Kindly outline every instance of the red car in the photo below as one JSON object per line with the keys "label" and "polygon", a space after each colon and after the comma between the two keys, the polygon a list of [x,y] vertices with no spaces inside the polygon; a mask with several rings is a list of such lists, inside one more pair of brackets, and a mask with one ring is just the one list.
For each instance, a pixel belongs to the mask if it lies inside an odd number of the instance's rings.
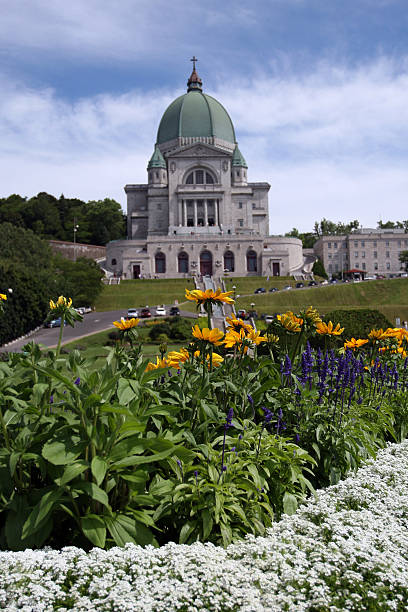
{"label": "red car", "polygon": [[150,318],[152,315],[150,309],[146,307],[147,308],[142,308],[140,311],[140,317],[143,318]]}

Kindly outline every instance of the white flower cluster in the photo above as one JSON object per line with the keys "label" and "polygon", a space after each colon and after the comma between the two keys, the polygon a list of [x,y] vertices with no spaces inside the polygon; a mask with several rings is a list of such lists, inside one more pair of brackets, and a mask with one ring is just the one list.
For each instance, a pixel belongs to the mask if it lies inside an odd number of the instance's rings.
{"label": "white flower cluster", "polygon": [[208,544],[181,545],[169,544],[159,549],[130,545],[105,551],[94,549],[89,553],[70,546],[59,552],[51,550],[0,553],[0,609],[36,612],[57,610],[94,611],[226,611],[284,611],[343,612],[367,610],[378,611],[408,610],[408,441],[381,451],[376,459],[342,482],[319,493],[292,516],[286,516],[261,538],[250,537],[225,549]]}

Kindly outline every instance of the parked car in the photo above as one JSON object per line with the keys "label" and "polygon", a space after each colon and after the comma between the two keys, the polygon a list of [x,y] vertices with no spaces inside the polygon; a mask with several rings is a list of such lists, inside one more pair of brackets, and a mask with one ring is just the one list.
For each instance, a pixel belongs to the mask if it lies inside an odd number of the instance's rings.
{"label": "parked car", "polygon": [[[51,328],[57,327],[61,327],[61,317],[55,319],[48,321],[47,320],[44,324],[44,327]],[[64,326],[66,326],[66,322],[64,319]]]}
{"label": "parked car", "polygon": [[255,294],[266,293],[266,289],[262,287],[261,288],[257,288],[254,292]]}
{"label": "parked car", "polygon": [[152,314],[149,308],[147,307],[143,308],[142,308],[140,312],[140,317],[143,318],[149,318],[153,315]]}
{"label": "parked car", "polygon": [[278,288],[274,287],[273,287],[269,289],[269,292],[277,292],[278,290]]}
{"label": "parked car", "polygon": [[328,283],[329,282],[325,279],[319,284],[323,285],[327,285]]}
{"label": "parked car", "polygon": [[156,309],[155,315],[158,316],[166,316],[166,310],[164,306],[157,306]]}
{"label": "parked car", "polygon": [[337,282],[337,279],[333,278],[331,279],[330,279],[329,283],[332,284],[337,284],[338,280]]}
{"label": "parked car", "polygon": [[169,314],[172,316],[178,316],[180,315],[180,311],[178,307],[176,306],[172,306],[170,309]]}
{"label": "parked car", "polygon": [[314,280],[310,280],[312,281],[309,281],[308,285],[309,287],[316,286],[319,284]]}
{"label": "parked car", "polygon": [[273,315],[266,315],[264,321],[265,319],[265,323],[269,324],[273,322],[275,318]]}
{"label": "parked car", "polygon": [[296,288],[304,288],[304,284],[303,282],[300,282],[296,283]]}
{"label": "parked car", "polygon": [[126,318],[129,319],[133,318],[137,318],[138,316],[138,310],[135,308],[129,308],[127,312]]}
{"label": "parked car", "polygon": [[291,290],[292,288],[292,286],[290,285],[288,285],[284,287],[283,290]]}

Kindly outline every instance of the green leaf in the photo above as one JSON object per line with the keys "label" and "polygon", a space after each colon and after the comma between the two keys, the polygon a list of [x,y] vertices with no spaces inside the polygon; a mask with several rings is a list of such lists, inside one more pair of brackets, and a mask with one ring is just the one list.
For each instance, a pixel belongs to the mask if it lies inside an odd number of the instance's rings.
{"label": "green leaf", "polygon": [[50,517],[54,505],[61,497],[61,493],[59,489],[57,490],[53,490],[43,495],[40,501],[33,509],[29,515],[23,526],[22,533],[22,537],[23,539],[35,533],[41,527],[44,520]]}
{"label": "green leaf", "polygon": [[295,513],[297,509],[298,506],[297,499],[294,495],[288,492],[285,492],[283,499],[283,509],[285,514],[291,515]]}
{"label": "green leaf", "polygon": [[203,534],[203,540],[207,539],[211,533],[211,532],[213,525],[213,520],[210,513],[208,509],[204,509],[202,512]]}
{"label": "green leaf", "polygon": [[111,467],[114,469],[119,469],[125,467],[144,464],[151,463],[162,460],[170,455],[174,452],[174,447],[160,453],[154,454],[147,456],[138,456],[128,457],[114,463]]}
{"label": "green leaf", "polygon": [[81,527],[84,534],[93,544],[103,549],[105,545],[106,535],[106,528],[104,519],[101,517],[93,514],[89,514],[81,518]]}
{"label": "green leaf", "polygon": [[86,470],[89,466],[87,462],[83,461],[78,461],[66,467],[61,477],[54,480],[59,486],[63,486],[75,478]]}
{"label": "green leaf", "polygon": [[104,491],[94,483],[89,482],[85,481],[82,481],[77,483],[73,483],[72,487],[75,492],[85,493],[94,500],[101,503],[105,506],[110,509],[109,503],[108,496],[105,491]]}
{"label": "green leaf", "polygon": [[108,465],[106,461],[102,457],[96,456],[92,459],[91,466],[91,470],[94,477],[98,486],[102,483],[105,477],[107,471]]}
{"label": "green leaf", "polygon": [[196,523],[194,522],[186,522],[183,526],[180,532],[179,539],[179,544],[183,544],[187,541],[189,537],[193,532],[196,527]]}
{"label": "green leaf", "polygon": [[80,442],[79,437],[72,437],[60,440],[52,440],[43,445],[42,455],[46,460],[55,465],[66,465],[72,462],[79,456],[86,446],[86,442]]}
{"label": "green leaf", "polygon": [[131,382],[133,382],[123,378],[119,378],[118,387],[117,393],[119,402],[122,405],[127,405],[138,395],[132,387]]}

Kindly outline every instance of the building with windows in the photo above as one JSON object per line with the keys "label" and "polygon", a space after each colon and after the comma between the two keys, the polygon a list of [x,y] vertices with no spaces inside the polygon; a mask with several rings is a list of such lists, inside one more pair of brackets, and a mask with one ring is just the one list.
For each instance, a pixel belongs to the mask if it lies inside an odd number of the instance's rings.
{"label": "building with windows", "polygon": [[107,245],[106,268],[122,278],[173,278],[207,274],[216,276],[228,272],[231,276],[260,275],[287,275],[303,270],[302,242],[296,238],[269,236],[268,182],[248,182],[248,167],[237,143],[233,124],[225,108],[215,99],[202,91],[202,82],[196,71],[194,58],[193,70],[187,84],[187,92],[174,100],[166,110],[160,122],[153,154],[147,166],[148,184],[126,184],[128,231],[127,240],[113,241]]}
{"label": "building with windows", "polygon": [[322,261],[328,276],[335,276],[342,272],[350,270],[358,270],[366,275],[390,277],[397,276],[404,272],[405,267],[399,260],[400,251],[408,250],[408,236],[403,229],[378,229],[363,228],[348,235],[327,235],[320,238],[314,245],[314,252]]}

